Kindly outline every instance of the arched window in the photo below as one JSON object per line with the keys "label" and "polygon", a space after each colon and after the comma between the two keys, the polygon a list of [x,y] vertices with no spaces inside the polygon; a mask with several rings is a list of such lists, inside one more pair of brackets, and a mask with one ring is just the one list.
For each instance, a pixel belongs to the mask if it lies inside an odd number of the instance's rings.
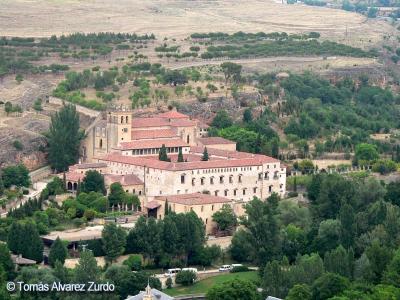
{"label": "arched window", "polygon": [[73,183],[73,190],[76,191],[77,189],[77,183]]}
{"label": "arched window", "polygon": [[99,145],[100,150],[103,146],[103,141],[104,140],[100,139],[99,144]]}
{"label": "arched window", "polygon": [[181,177],[181,184],[184,184],[185,182],[185,174],[182,174]]}
{"label": "arched window", "polygon": [[214,176],[210,177],[210,184],[214,184],[214,177],[212,177]]}
{"label": "arched window", "polygon": [[190,142],[190,137],[191,136],[187,135],[187,144],[191,143]]}
{"label": "arched window", "polygon": [[238,177],[238,182],[241,183],[242,181],[242,175],[241,173]]}
{"label": "arched window", "polygon": [[126,123],[128,123],[128,116],[126,116],[126,117],[125,120],[126,118]]}
{"label": "arched window", "polygon": [[222,174],[219,178],[219,181],[222,185],[224,182],[224,177]]}
{"label": "arched window", "polygon": [[273,192],[272,191],[272,187],[274,186],[270,185],[269,188],[269,193]]}
{"label": "arched window", "polygon": [[72,190],[72,184],[73,183],[69,182],[67,184],[67,190]]}
{"label": "arched window", "polygon": [[229,178],[229,183],[233,183],[233,175],[230,175]]}
{"label": "arched window", "polygon": [[124,118],[125,117],[121,116],[121,125],[124,121]]}

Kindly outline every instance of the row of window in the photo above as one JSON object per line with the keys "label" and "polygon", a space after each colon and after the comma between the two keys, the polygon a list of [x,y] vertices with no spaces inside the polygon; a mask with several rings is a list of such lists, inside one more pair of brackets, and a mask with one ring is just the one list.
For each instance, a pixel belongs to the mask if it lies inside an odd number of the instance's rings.
{"label": "row of window", "polygon": [[[160,150],[160,148],[151,148],[147,149],[138,149],[132,150],[132,155],[147,155],[158,154]],[[179,153],[179,149],[183,148],[181,147],[166,147],[167,153]]]}
{"label": "row of window", "polygon": [[[259,173],[259,177],[258,175],[259,180],[265,179],[268,180],[269,178],[269,172],[266,172],[263,177],[263,173]],[[224,184],[225,182],[225,177],[226,176],[223,175],[219,176],[219,182],[220,184]],[[181,184],[185,184],[186,180],[186,175],[184,174],[182,174],[180,179],[181,183]],[[210,184],[214,184],[215,182],[215,177],[213,176],[209,178],[209,182]],[[206,178],[204,177],[203,177],[201,178],[200,179],[200,184],[204,186]],[[273,179],[278,179],[279,177],[278,175],[278,171],[275,171],[274,174]],[[242,174],[239,174],[238,177],[238,183],[242,183]],[[234,175],[230,175],[229,178],[229,183],[233,183],[233,179]],[[192,186],[196,185],[195,184],[196,179],[194,178],[192,178]]]}

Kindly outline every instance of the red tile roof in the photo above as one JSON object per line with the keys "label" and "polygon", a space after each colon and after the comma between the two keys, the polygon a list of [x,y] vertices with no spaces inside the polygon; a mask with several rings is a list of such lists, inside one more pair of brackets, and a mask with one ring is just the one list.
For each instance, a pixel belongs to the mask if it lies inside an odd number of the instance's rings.
{"label": "red tile roof", "polygon": [[144,206],[149,209],[153,209],[157,208],[161,206],[162,205],[158,203],[160,202],[158,202],[154,200],[149,202]]}
{"label": "red tile roof", "polygon": [[190,194],[185,194],[166,196],[159,196],[155,197],[155,199],[160,201],[164,201],[168,200],[169,203],[174,203],[186,205],[202,205],[206,204],[223,203],[228,203],[232,202],[231,200],[223,197],[215,196],[207,194],[197,193],[194,193]]}
{"label": "red tile roof", "polygon": [[85,174],[73,172],[73,171],[71,172],[67,172],[66,175],[66,181],[78,182],[79,180],[82,181],[84,179],[85,175]]}
{"label": "red tile roof", "polygon": [[236,142],[225,139],[221,137],[207,137],[205,138],[198,138],[198,142],[199,142],[203,145],[207,145],[224,144],[236,144]]}
{"label": "red tile roof", "polygon": [[148,118],[133,118],[132,123],[132,128],[139,128],[158,127],[169,127],[170,125],[170,123],[168,119],[156,117],[150,117]]}
{"label": "red tile roof", "polygon": [[167,147],[183,147],[185,146],[190,147],[186,143],[179,138],[174,138],[176,139],[163,139],[143,140],[139,140],[128,142],[121,142],[120,145],[119,149],[125,150],[136,149],[161,148],[163,144]]}
{"label": "red tile roof", "polygon": [[146,158],[142,157],[136,157],[118,154],[116,153],[112,153],[102,157],[96,158],[100,161],[107,161],[146,167],[157,169],[167,170],[174,171],[180,171],[200,169],[209,169],[216,168],[235,167],[258,166],[264,163],[268,163],[279,162],[279,161],[271,157],[266,156],[262,155],[253,155],[252,157],[236,159],[226,159],[203,161],[182,162],[180,163],[169,162],[159,161],[157,158],[151,157]]}
{"label": "red tile roof", "polygon": [[170,121],[170,125],[174,127],[196,127],[197,125],[196,121],[191,120],[187,119],[171,119]]}
{"label": "red tile roof", "polygon": [[165,118],[170,119],[189,119],[189,116],[185,115],[174,110],[173,110],[163,113],[157,115],[157,117]]}
{"label": "red tile roof", "polygon": [[134,174],[118,175],[110,174],[106,174],[105,177],[105,181],[106,181],[108,185],[110,185],[115,182],[119,182],[123,186],[139,185],[143,185],[143,181],[135,175]]}
{"label": "red tile roof", "polygon": [[77,164],[71,167],[76,167],[76,169],[83,169],[100,168],[104,168],[108,166],[104,163],[84,163],[80,164]]}
{"label": "red tile roof", "polygon": [[150,129],[148,130],[132,130],[131,136],[132,140],[152,139],[163,138],[170,138],[177,137],[177,134],[175,130],[171,129]]}

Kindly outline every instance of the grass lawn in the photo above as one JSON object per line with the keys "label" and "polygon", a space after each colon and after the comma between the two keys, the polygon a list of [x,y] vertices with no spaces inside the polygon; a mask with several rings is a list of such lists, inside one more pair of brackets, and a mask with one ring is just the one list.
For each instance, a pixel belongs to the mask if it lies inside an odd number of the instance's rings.
{"label": "grass lawn", "polygon": [[250,272],[228,273],[223,273],[223,274],[201,280],[191,286],[186,287],[182,286],[164,290],[162,291],[171,296],[183,295],[192,294],[203,294],[207,292],[213,285],[219,284],[238,278],[238,279],[247,280],[258,282],[259,278],[258,276],[258,272],[254,271],[248,271]]}

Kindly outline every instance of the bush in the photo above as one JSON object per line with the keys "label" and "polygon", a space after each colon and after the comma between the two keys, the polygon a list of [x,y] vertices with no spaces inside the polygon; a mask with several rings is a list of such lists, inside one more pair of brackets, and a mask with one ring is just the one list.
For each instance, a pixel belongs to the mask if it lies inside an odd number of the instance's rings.
{"label": "bush", "polygon": [[176,276],[176,283],[185,286],[193,285],[197,278],[197,274],[195,272],[191,271],[180,271]]}
{"label": "bush", "polygon": [[232,273],[247,272],[249,271],[249,268],[246,266],[235,266],[237,267],[233,267],[230,271]]}
{"label": "bush", "polygon": [[167,289],[173,288],[172,287],[172,283],[173,285],[172,278],[170,277],[168,277],[166,281],[166,285]]}
{"label": "bush", "polygon": [[142,256],[140,255],[130,255],[123,263],[123,265],[125,265],[129,267],[131,271],[140,271],[142,268]]}
{"label": "bush", "polygon": [[18,140],[14,140],[12,144],[15,148],[15,149],[20,151],[23,150],[23,144]]}

